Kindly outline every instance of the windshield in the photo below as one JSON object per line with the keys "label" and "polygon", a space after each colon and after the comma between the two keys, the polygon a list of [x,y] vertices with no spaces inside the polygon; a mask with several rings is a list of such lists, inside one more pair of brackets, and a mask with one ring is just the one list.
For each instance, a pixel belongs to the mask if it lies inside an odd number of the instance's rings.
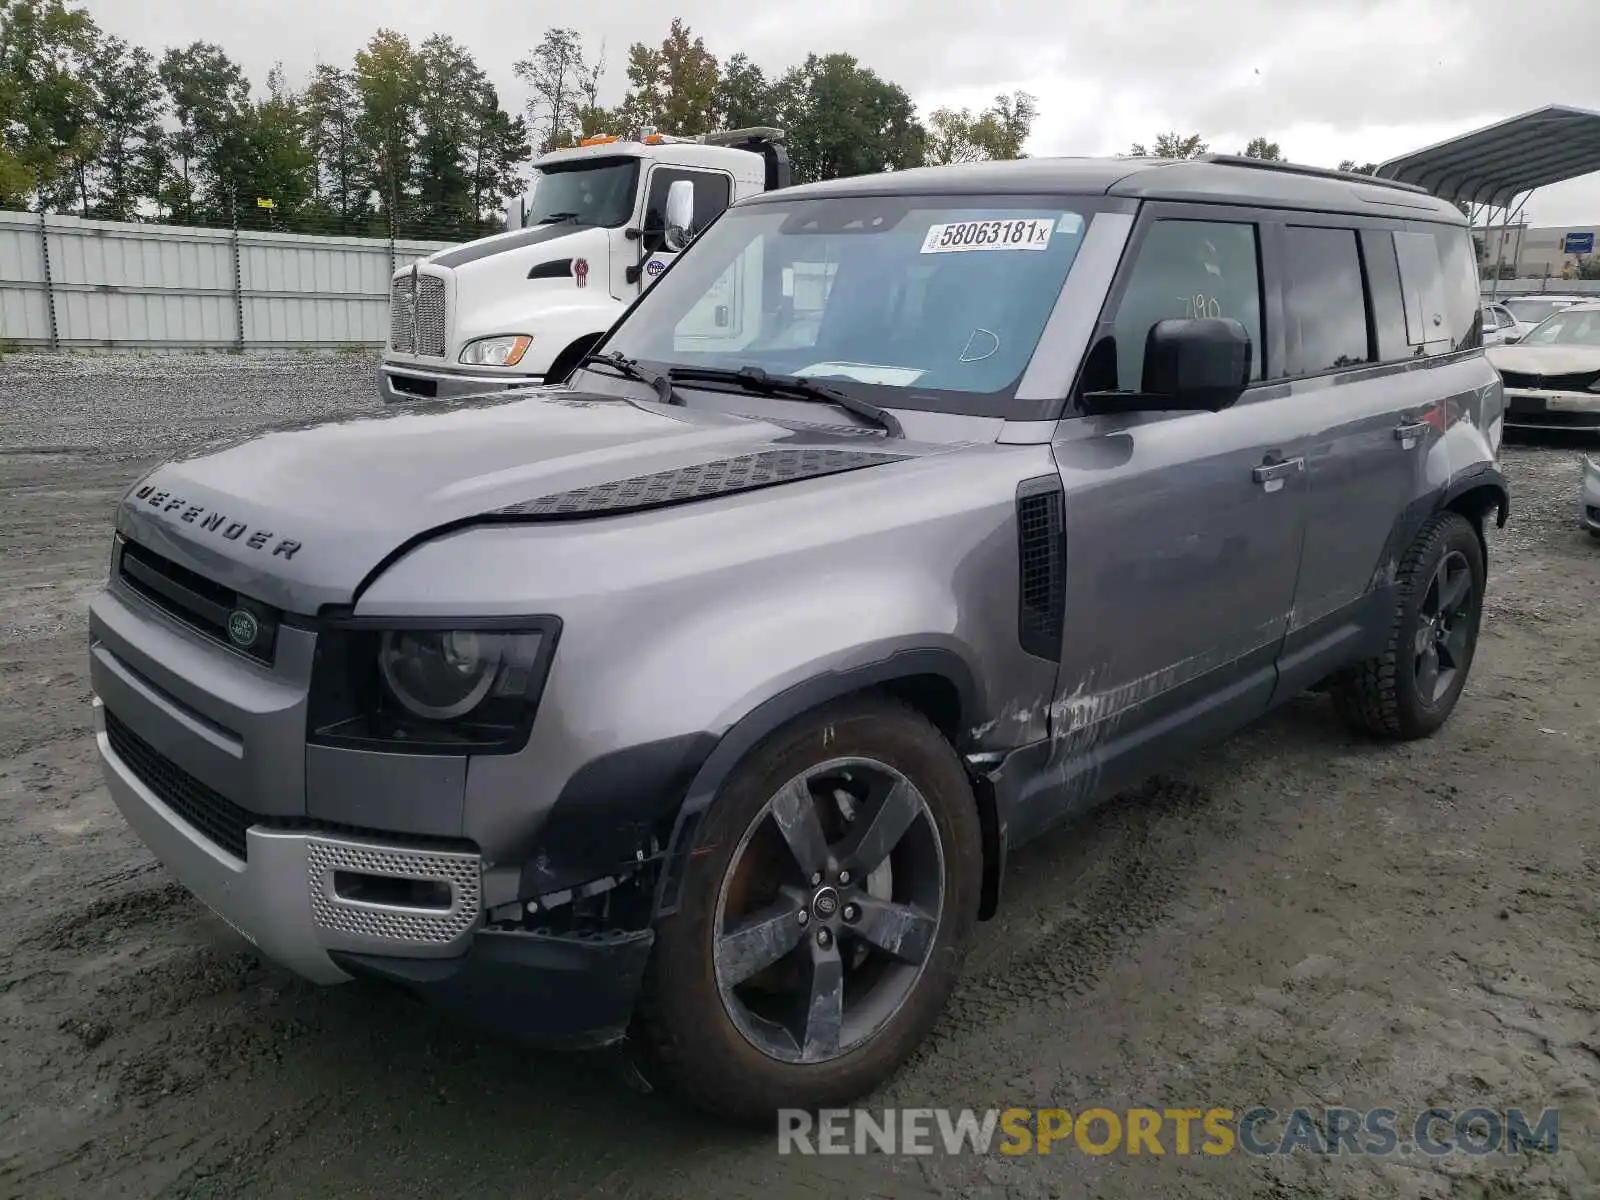
{"label": "windshield", "polygon": [[1523,345],[1567,345],[1600,346],[1600,309],[1566,310],[1548,318],[1529,333],[1523,341]]}
{"label": "windshield", "polygon": [[771,374],[816,378],[882,406],[1004,416],[1014,407],[1013,394],[1071,268],[1092,213],[1082,202],[1035,196],[895,196],[761,202],[728,210],[648,292],[604,346],[662,369],[675,366],[726,369],[755,366]]}
{"label": "windshield", "polygon": [[609,158],[555,164],[533,170],[533,192],[522,222],[525,228],[562,218],[587,226],[616,227],[626,224],[633,212],[639,161],[635,158]]}
{"label": "windshield", "polygon": [[1502,302],[1504,307],[1509,310],[1519,322],[1530,323],[1537,323],[1573,303],[1568,301],[1541,299],[1510,299]]}

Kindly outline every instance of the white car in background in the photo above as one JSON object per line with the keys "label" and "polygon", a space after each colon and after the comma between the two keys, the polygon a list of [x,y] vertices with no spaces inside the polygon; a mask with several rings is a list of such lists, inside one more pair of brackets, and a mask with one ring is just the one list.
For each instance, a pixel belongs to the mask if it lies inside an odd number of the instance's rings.
{"label": "white car in background", "polygon": [[1561,309],[1594,298],[1580,295],[1561,295],[1540,294],[1520,297],[1512,297],[1497,303],[1510,312],[1515,321],[1515,328],[1503,331],[1503,341],[1518,342],[1541,322]]}
{"label": "white car in background", "polygon": [[1495,303],[1485,303],[1482,307],[1483,323],[1482,344],[1486,347],[1500,344],[1517,329],[1517,320],[1505,306]]}
{"label": "white car in background", "polygon": [[1502,344],[1486,350],[1487,361],[1502,375],[1506,405],[1504,420],[1507,430],[1515,428],[1590,434],[1600,433],[1600,300],[1572,304],[1553,313],[1515,345]]}

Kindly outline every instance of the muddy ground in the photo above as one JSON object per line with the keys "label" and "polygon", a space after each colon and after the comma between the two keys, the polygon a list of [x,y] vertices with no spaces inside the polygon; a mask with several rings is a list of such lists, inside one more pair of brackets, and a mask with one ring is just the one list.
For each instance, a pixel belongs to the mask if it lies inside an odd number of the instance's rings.
{"label": "muddy ground", "polygon": [[[777,1157],[774,1138],[731,1134],[626,1088],[603,1062],[520,1053],[362,984],[321,991],[263,963],[165,875],[119,820],[95,774],[85,662],[85,602],[104,576],[112,504],[138,472],[187,439],[368,406],[370,364],[328,359],[266,363],[146,362],[131,370],[13,358],[0,366],[0,1194],[11,1196],[556,1197],[1176,1196],[1589,1197],[1600,1195],[1600,832],[1600,546],[1574,525],[1579,453],[1570,444],[1508,449],[1517,513],[1492,544],[1491,600],[1472,682],[1454,721],[1434,740],[1395,749],[1346,736],[1322,699],[1309,698],[1018,856],[1002,918],[983,928],[963,988],[934,1040],[873,1104],[902,1106],[1225,1107],[1560,1108],[1561,1153],[1515,1157],[1092,1157],[1064,1146],[1048,1157]],[[147,430],[116,417],[155,413]]]}

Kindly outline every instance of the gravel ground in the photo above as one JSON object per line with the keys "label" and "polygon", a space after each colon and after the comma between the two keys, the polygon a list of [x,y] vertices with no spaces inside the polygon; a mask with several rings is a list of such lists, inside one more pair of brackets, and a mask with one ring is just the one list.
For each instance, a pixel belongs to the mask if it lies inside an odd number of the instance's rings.
{"label": "gravel ground", "polygon": [[332,357],[52,360],[11,356],[0,374],[0,1063],[0,1194],[22,1196],[419,1196],[840,1197],[845,1196],[1600,1197],[1600,968],[1595,745],[1600,729],[1600,547],[1574,526],[1578,454],[1571,445],[1508,448],[1516,514],[1493,542],[1491,599],[1473,680],[1453,722],[1433,740],[1403,747],[1372,746],[1342,733],[1323,700],[1311,696],[1022,853],[1012,867],[1003,917],[986,927],[950,1014],[930,1044],[874,1103],[905,1106],[1226,1107],[1561,1108],[1562,1153],[1549,1157],[1092,1157],[1061,1147],[1051,1157],[777,1158],[772,1139],[729,1134],[624,1088],[602,1062],[523,1054],[363,985],[317,990],[262,962],[164,875],[115,814],[95,774],[85,671],[85,603],[104,576],[110,512],[126,484],[163,455],[199,440],[375,407],[371,359]]}

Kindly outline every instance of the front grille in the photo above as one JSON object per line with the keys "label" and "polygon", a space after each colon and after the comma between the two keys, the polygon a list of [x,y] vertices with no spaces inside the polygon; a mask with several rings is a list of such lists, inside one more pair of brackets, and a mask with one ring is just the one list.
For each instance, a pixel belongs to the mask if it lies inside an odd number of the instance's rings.
{"label": "front grille", "polygon": [[1543,375],[1508,371],[1501,373],[1504,386],[1508,388],[1559,391],[1585,391],[1600,378],[1600,372],[1593,371],[1563,374]]}
{"label": "front grille", "polygon": [[446,305],[444,280],[435,276],[423,275],[418,278],[417,323],[415,353],[422,356],[444,357],[446,349]]}
{"label": "front grille", "polygon": [[390,345],[394,351],[410,354],[414,349],[410,312],[411,283],[409,277],[393,280],[391,291],[391,326]]}
{"label": "front grille", "polygon": [[1065,563],[1063,499],[1060,481],[1052,476],[1026,482],[1020,486],[1017,504],[1020,603],[1019,630],[1021,645],[1030,652],[1044,658],[1059,659],[1065,607]]}
{"label": "front grille", "polygon": [[447,313],[445,280],[438,276],[419,274],[415,277],[415,308],[413,321],[412,300],[413,277],[408,275],[393,281],[391,287],[391,321],[390,344],[393,351],[427,357],[443,358],[446,352],[447,338]]}
{"label": "front grille", "polygon": [[267,666],[273,663],[281,612],[215,582],[136,543],[122,539],[117,554],[117,575],[122,584],[178,621],[209,638]]}
{"label": "front grille", "polygon": [[190,826],[222,849],[240,860],[247,859],[247,829],[259,819],[192,776],[132,731],[109,711],[104,710],[106,734],[112,750],[144,785]]}

